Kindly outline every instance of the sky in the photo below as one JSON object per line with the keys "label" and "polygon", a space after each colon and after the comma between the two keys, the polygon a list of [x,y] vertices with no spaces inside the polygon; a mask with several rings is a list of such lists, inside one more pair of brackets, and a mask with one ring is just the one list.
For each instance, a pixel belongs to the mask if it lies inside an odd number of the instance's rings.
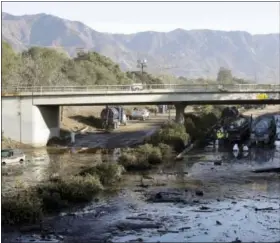
{"label": "sky", "polygon": [[100,32],[119,33],[123,33],[127,34],[144,31],[156,31],[165,32],[180,28],[188,30],[193,29],[208,29],[232,31],[237,30],[246,31],[252,34],[280,33],[280,2],[176,2],[106,2],[7,2],[2,2],[2,11],[16,15],[44,13],[55,15],[62,18],[79,21]]}

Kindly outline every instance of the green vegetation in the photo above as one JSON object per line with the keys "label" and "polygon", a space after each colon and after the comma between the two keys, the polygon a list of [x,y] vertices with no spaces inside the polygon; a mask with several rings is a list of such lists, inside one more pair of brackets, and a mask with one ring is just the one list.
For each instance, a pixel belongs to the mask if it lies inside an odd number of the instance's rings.
{"label": "green vegetation", "polygon": [[136,83],[151,84],[161,84],[165,83],[159,78],[145,72],[144,71],[142,75],[142,72],[138,71],[134,71],[130,72],[126,72],[127,77],[133,80],[135,84]]}
{"label": "green vegetation", "polygon": [[146,143],[135,148],[127,148],[122,151],[122,154],[119,158],[119,163],[128,171],[137,170],[135,171],[143,170],[147,170],[153,168],[153,166],[172,160],[173,151],[179,152],[183,150],[185,146],[189,139],[189,137],[184,126],[174,123],[166,123],[155,133],[151,137],[145,141]]}
{"label": "green vegetation", "polygon": [[58,212],[65,208],[66,208],[77,203],[84,203],[89,202],[101,191],[105,190],[121,179],[121,174],[124,172],[123,167],[117,164],[105,163],[105,162],[91,168],[83,169],[78,175],[61,177],[54,178],[32,187],[27,188],[21,187],[16,189],[15,193],[2,194],[2,222],[6,225],[13,225],[27,223],[35,223],[41,220],[45,213]]}
{"label": "green vegetation", "polygon": [[119,65],[115,63],[110,59],[95,52],[79,53],[76,58],[71,58],[65,53],[52,48],[32,47],[28,50],[18,54],[16,54],[6,42],[2,42],[2,83],[3,87],[7,87],[25,85],[56,86],[73,85],[109,85],[130,84],[134,82],[141,82],[151,84],[162,83],[160,79],[156,78],[149,74],[145,73],[142,76],[140,72],[129,72],[125,73],[121,71]]}
{"label": "green vegetation", "polygon": [[184,125],[177,124],[173,122],[169,122],[164,124],[163,124],[161,128],[149,138],[148,142],[149,142],[155,146],[158,146],[161,142],[170,146],[177,152],[179,152],[183,150],[185,146],[189,139],[189,136]]}
{"label": "green vegetation", "polygon": [[233,77],[230,70],[223,68],[220,69],[216,80],[196,79],[189,79],[185,77],[181,77],[177,78],[171,75],[152,75],[145,72],[143,74],[139,71],[127,72],[122,72],[118,64],[114,63],[110,58],[101,55],[95,52],[87,52],[89,53],[80,52],[75,58],[70,58],[66,52],[60,51],[54,48],[32,47],[26,51],[19,53],[15,53],[8,43],[2,41],[2,88],[15,86],[32,85],[44,86],[85,85],[116,85],[136,83],[151,84],[161,84],[165,83],[190,84],[229,83],[246,83],[247,81]]}
{"label": "green vegetation", "polygon": [[211,128],[218,122],[221,117],[222,111],[224,107],[222,106],[204,105],[206,106],[196,106],[194,107],[195,113],[186,113],[185,116],[185,125],[186,131],[190,136],[193,140],[203,140],[208,133]]}
{"label": "green vegetation", "polygon": [[146,143],[135,148],[127,148],[123,150],[118,162],[128,171],[136,171],[147,170],[151,169],[155,166],[160,164],[166,162],[171,159],[172,154],[172,148],[168,145],[161,143],[157,145],[159,146],[154,146],[151,144]]}
{"label": "green vegetation", "polygon": [[216,81],[220,84],[242,84],[251,83],[247,80],[241,79],[233,76],[231,70],[227,69],[223,67],[221,67],[217,75],[217,79]]}

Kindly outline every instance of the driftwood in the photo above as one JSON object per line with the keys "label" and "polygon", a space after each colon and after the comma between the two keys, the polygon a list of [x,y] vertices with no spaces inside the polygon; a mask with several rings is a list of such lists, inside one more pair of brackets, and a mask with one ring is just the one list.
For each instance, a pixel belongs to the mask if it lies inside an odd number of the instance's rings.
{"label": "driftwood", "polygon": [[184,159],[183,158],[183,156],[192,149],[194,148],[194,144],[191,144],[185,148],[181,153],[177,155],[175,159],[178,160]]}

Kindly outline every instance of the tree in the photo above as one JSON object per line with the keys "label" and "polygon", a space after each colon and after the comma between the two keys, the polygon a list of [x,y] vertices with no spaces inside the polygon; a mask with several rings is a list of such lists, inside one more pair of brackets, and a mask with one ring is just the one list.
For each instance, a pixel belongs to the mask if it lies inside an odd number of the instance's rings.
{"label": "tree", "polygon": [[20,67],[21,64],[19,55],[16,54],[8,43],[3,41],[2,44],[2,86],[5,87],[9,85],[11,86],[18,85],[19,83],[18,71]]}
{"label": "tree", "polygon": [[68,57],[64,53],[56,51],[55,49],[35,47],[33,47],[28,50],[22,53],[22,58],[24,63],[24,67],[21,73],[22,77],[23,77],[23,81],[29,85],[52,86],[61,85],[65,85],[66,78],[65,77],[61,70],[65,62],[68,61]]}
{"label": "tree", "polygon": [[232,83],[233,79],[232,75],[231,70],[227,69],[223,67],[222,66],[219,70],[217,77],[217,82],[221,84],[227,84]]}

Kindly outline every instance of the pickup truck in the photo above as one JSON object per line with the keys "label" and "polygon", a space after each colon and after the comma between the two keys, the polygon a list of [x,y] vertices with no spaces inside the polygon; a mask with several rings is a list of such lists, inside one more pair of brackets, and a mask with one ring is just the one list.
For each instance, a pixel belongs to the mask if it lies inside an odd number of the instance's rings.
{"label": "pickup truck", "polygon": [[22,151],[15,149],[4,149],[2,150],[1,151],[1,164],[3,165],[17,163],[22,163],[26,160],[26,156],[25,155]]}

